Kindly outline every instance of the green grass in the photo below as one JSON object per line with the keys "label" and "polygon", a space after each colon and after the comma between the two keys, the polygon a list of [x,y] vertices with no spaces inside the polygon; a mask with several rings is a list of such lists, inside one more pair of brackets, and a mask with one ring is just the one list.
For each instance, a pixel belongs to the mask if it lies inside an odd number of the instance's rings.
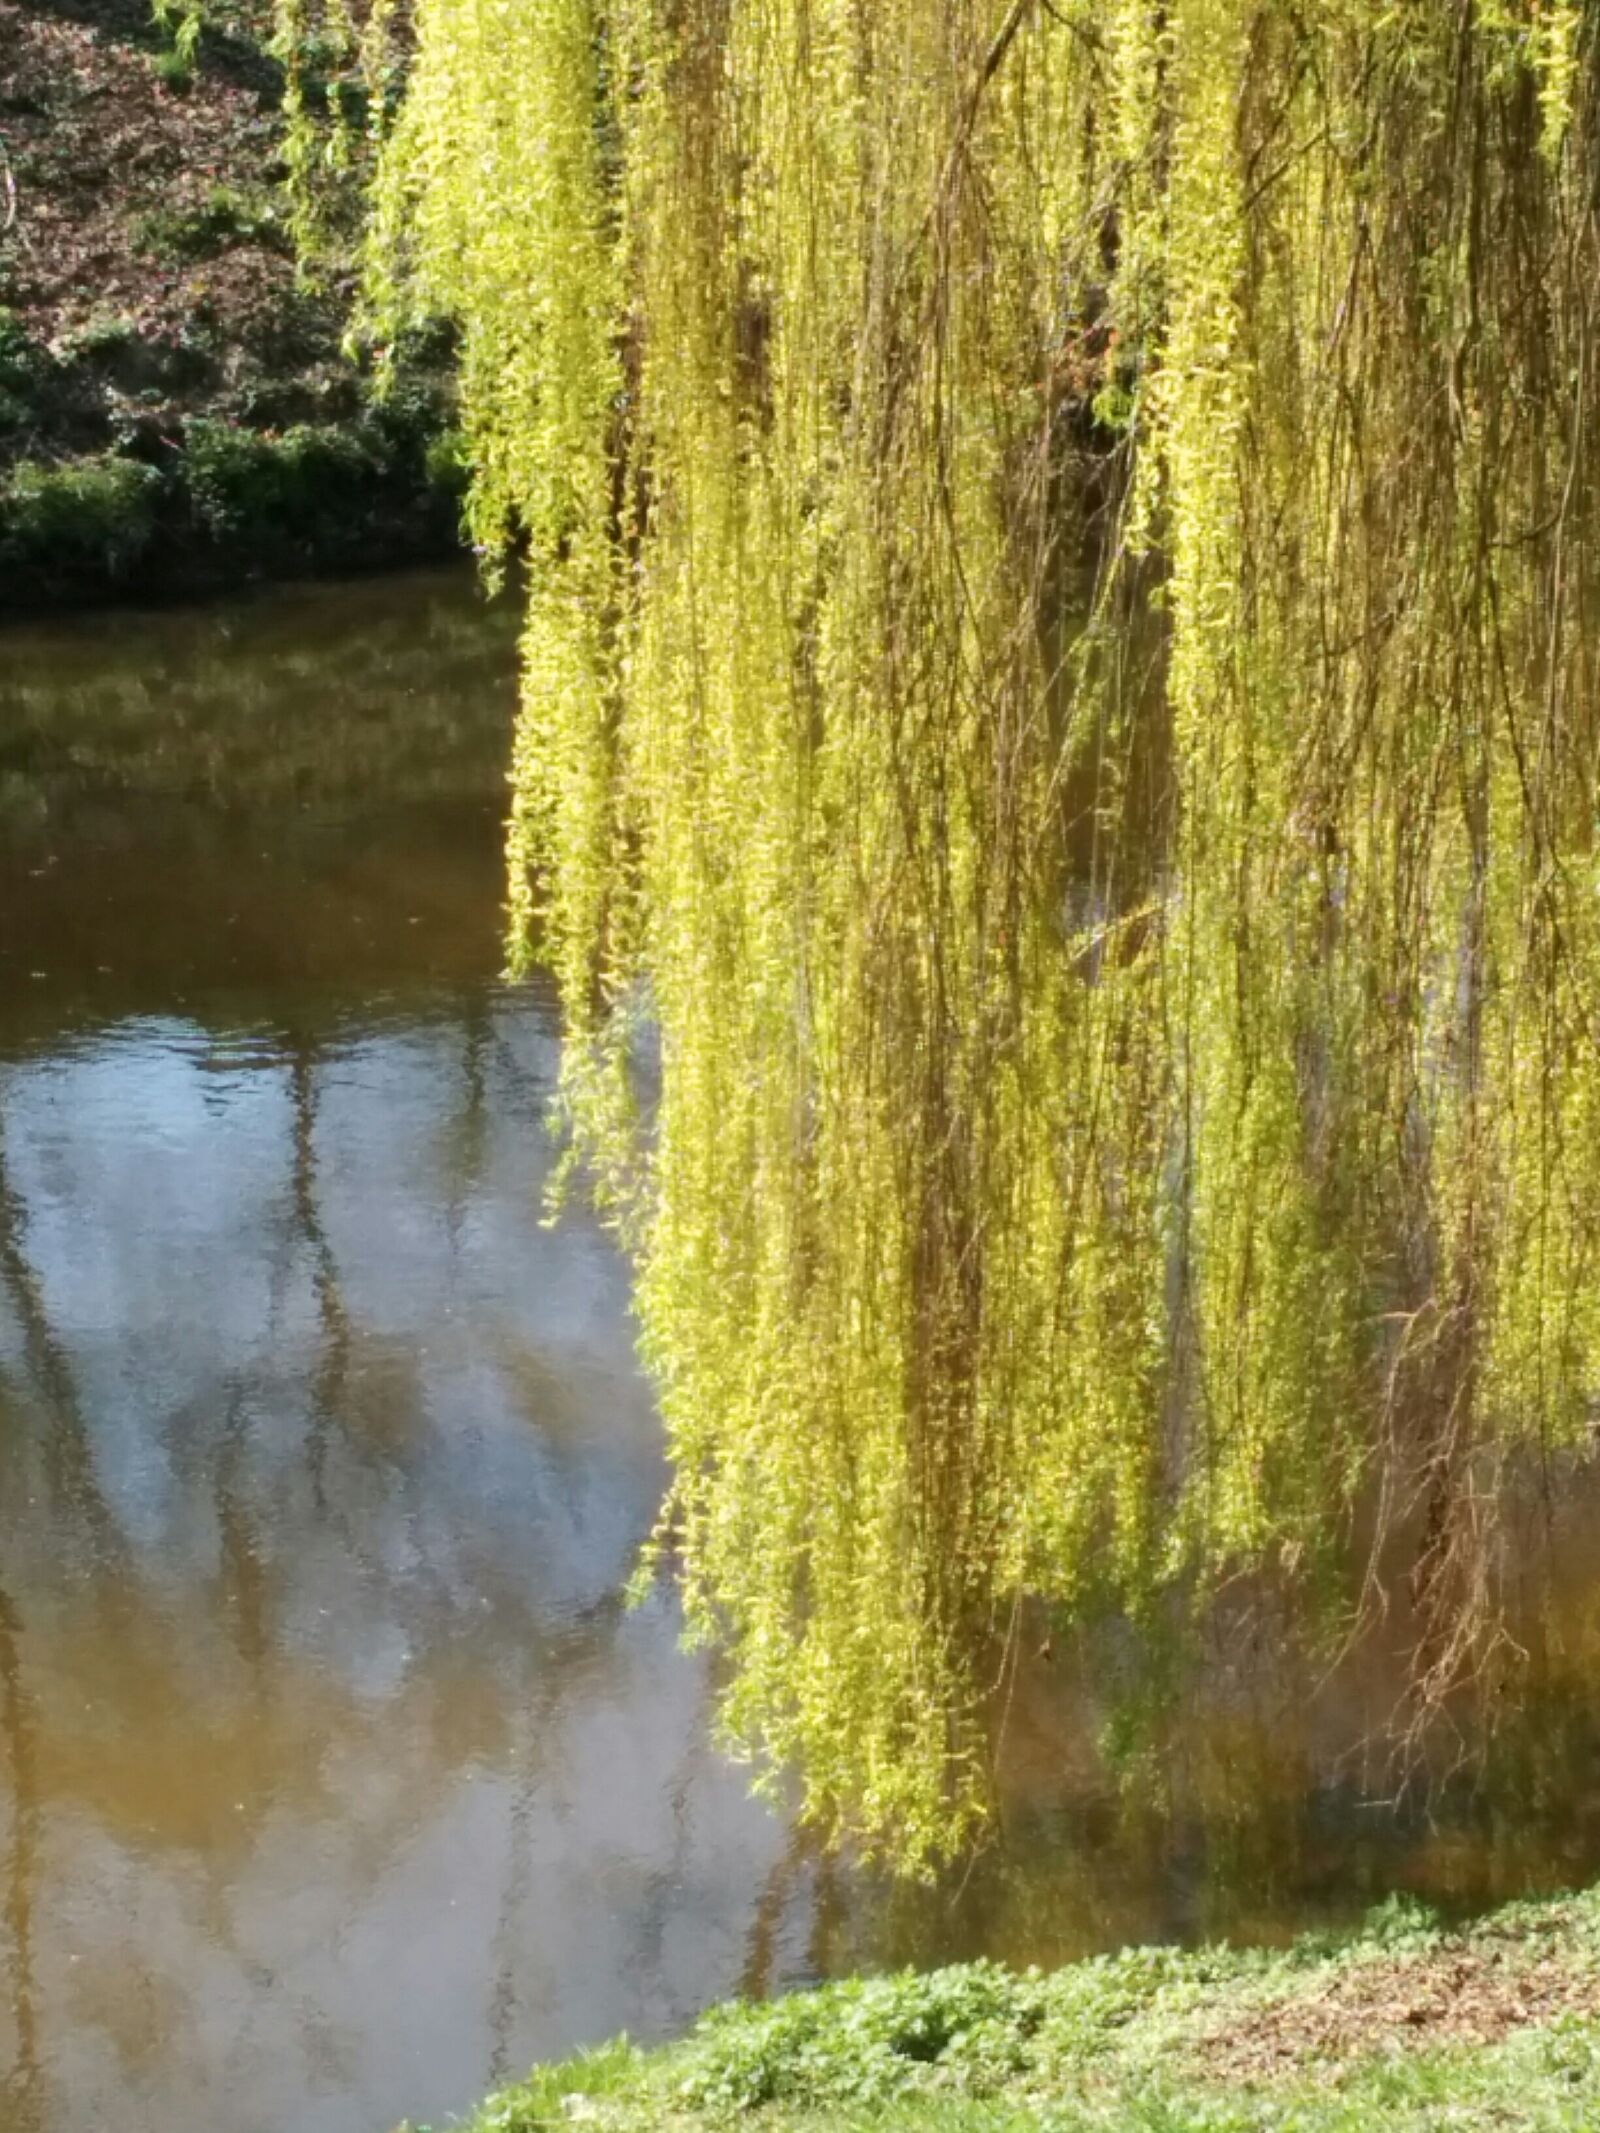
{"label": "green grass", "polygon": [[1600,1891],[1585,1896],[1512,1907],[1461,1931],[1406,1903],[1388,1905],[1351,1939],[1308,1938],[1283,1951],[1137,1950],[1040,1975],[983,1963],[932,1973],[852,1980],[773,2002],[716,2008],[681,2043],[649,2053],[620,2042],[536,2072],[481,2106],[465,2133],[534,2133],[541,2128],[588,2126],[601,2133],[748,2127],[751,2133],[838,2133],[862,2126],[893,2133],[1247,2133],[1503,2133],[1594,2133],[1600,2126]]}

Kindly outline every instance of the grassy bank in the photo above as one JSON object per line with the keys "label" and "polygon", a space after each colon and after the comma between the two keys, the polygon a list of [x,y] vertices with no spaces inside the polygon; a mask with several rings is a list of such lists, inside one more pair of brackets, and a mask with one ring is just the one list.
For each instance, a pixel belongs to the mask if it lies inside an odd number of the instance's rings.
{"label": "grassy bank", "polygon": [[1592,2129],[1600,2125],[1600,1890],[1581,1897],[1513,1906],[1460,1930],[1402,1903],[1385,1908],[1353,1939],[1307,1938],[1286,1951],[1132,1951],[1039,1976],[987,1965],[840,1984],[768,2004],[715,2009],[682,2044],[644,2054],[621,2044],[546,2069],[492,2099],[469,2122],[470,2133],[515,2133],[578,2124],[620,2133],[747,2126],[758,2133],[823,2133],[864,2125],[902,2133],[1007,2133],[1027,2127],[1091,2133],[1358,2133],[1358,2129]]}

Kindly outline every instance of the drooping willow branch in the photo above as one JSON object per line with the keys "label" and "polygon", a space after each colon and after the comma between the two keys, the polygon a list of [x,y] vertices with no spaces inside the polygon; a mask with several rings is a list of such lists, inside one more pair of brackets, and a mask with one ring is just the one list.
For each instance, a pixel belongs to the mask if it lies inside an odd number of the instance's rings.
{"label": "drooping willow branch", "polygon": [[[1355,1531],[1367,1536],[1367,1606],[1409,1610],[1415,1715],[1505,1666],[1497,1512],[1530,1461],[1557,1477],[1590,1448],[1600,1388],[1600,933],[1593,603],[1597,121],[1592,12],[1560,0],[508,0],[419,0],[416,63],[379,186],[374,300],[446,309],[461,321],[477,540],[525,539],[531,591],[510,832],[513,924],[558,973],[569,1024],[564,1089],[576,1144],[637,1251],[641,1317],[675,1458],[664,1525],[694,1632],[727,1648],[729,1738],[803,1774],[811,1810],[916,1864],[966,1841],[984,1812],[987,1669],[1020,1600],[1170,1625],[1246,1575],[1302,1595],[1308,1636],[1346,1634]],[[660,1031],[661,1100],[641,1117],[629,1060],[642,1020]]]}
{"label": "drooping willow branch", "polygon": [[409,15],[395,0],[272,0],[271,52],[282,70],[281,116],[284,201],[303,277],[315,281],[329,271],[348,271],[359,252],[368,180],[389,128],[407,58]]}

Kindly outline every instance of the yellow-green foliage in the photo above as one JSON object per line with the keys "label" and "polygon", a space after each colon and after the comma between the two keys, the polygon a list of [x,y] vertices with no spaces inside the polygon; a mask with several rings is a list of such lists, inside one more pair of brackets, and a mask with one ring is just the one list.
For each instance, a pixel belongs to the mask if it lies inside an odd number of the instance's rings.
{"label": "yellow-green foliage", "polygon": [[[1170,1622],[1244,1573],[1322,1594],[1366,1502],[1386,1543],[1406,1534],[1418,1690],[1443,1697],[1495,1649],[1494,1505],[1523,1455],[1581,1451],[1600,1395],[1600,909],[1592,657],[1597,254],[1593,10],[1542,0],[419,0],[417,65],[380,181],[377,293],[459,318],[478,540],[526,539],[531,598],[511,826],[512,919],[562,981],[573,1133],[638,1254],[640,1311],[675,1459],[661,1542],[680,1572],[691,1631],[726,1648],[728,1737],[768,1764],[799,1766],[811,1811],[916,1865],[968,1839],[984,1812],[987,1712],[1022,1601]],[[639,1033],[659,1032],[660,1101],[634,1108]]]}
{"label": "yellow-green foliage", "polygon": [[[287,214],[304,276],[313,279],[329,267],[347,267],[362,200],[362,173],[385,138],[402,61],[393,0],[326,0],[272,0],[272,50],[283,68],[282,135]],[[364,106],[366,142],[358,131],[357,116]]]}
{"label": "yellow-green foliage", "polygon": [[168,35],[170,43],[162,59],[162,70],[176,86],[185,86],[191,75],[204,25],[202,0],[152,0],[152,17],[156,26]]}

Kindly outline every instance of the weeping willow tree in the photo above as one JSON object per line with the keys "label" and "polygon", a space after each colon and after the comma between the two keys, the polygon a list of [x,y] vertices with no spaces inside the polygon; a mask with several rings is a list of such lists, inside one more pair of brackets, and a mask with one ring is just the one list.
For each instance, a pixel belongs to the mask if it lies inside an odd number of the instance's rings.
{"label": "weeping willow tree", "polygon": [[990,1719],[1023,1608],[1170,1628],[1251,1578],[1298,1596],[1309,1639],[1404,1603],[1412,1689],[1397,1726],[1514,1679],[1503,1509],[1520,1475],[1560,1482],[1588,1453],[1600,1411],[1600,699],[1593,670],[1599,143],[1593,5],[1544,0],[418,0],[415,69],[381,177],[373,243],[378,303],[442,309],[460,321],[477,543],[526,545],[529,603],[509,834],[513,925],[560,979],[572,1143],[636,1253],[644,1347],[659,1383],[676,1476],[655,1546],[679,1573],[691,1633],[725,1651],[727,1737],[769,1767],[797,1767],[811,1814],[917,1866],[970,1841],[987,1809]]}

